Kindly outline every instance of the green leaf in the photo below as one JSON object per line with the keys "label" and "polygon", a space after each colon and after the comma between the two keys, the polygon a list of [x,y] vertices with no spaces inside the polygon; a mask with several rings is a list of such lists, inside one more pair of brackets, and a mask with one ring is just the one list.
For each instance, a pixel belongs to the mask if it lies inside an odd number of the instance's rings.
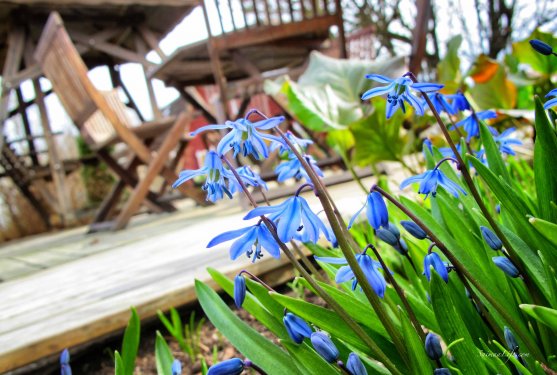
{"label": "green leaf", "polygon": [[447,43],[447,51],[443,59],[439,63],[437,67],[438,75],[438,82],[445,85],[445,89],[449,92],[455,92],[459,87],[461,79],[460,68],[460,60],[458,56],[458,51],[462,42],[462,35],[458,35],[451,38]]}
{"label": "green leaf", "polygon": [[[261,323],[277,336],[282,337],[286,337],[287,333],[283,324],[264,307],[253,295],[246,293],[246,299],[241,307],[251,314]],[[233,281],[215,269],[211,268],[207,269],[212,278],[222,287],[224,291],[232,297],[234,296],[234,285]],[[268,296],[268,292],[266,289],[265,291]],[[252,280],[245,280],[248,282]],[[272,300],[269,296],[268,298]]]}
{"label": "green leaf", "polygon": [[244,356],[248,358],[268,373],[287,374],[299,374],[299,371],[287,353],[278,347],[260,334],[234,314],[218,295],[215,291],[201,281],[196,280],[195,283],[196,292],[200,303],[205,313],[213,324]]}
{"label": "green leaf", "polygon": [[540,99],[536,97],[535,101],[536,109],[535,121],[536,139],[534,146],[534,167],[536,188],[540,215],[542,219],[557,223],[557,210],[552,209],[550,202],[557,203],[557,171],[554,167],[554,163],[555,153],[557,149],[557,136],[550,124]]}
{"label": "green leaf", "polygon": [[[365,116],[367,109],[366,105],[360,101],[360,97],[365,91],[377,85],[372,81],[364,78],[367,73],[375,73],[390,76],[397,76],[403,73],[404,67],[404,58],[398,57],[378,63],[368,61],[335,59],[316,52],[311,53],[307,70],[300,77],[297,83],[287,80],[282,86],[280,92],[277,92],[277,85],[265,84],[267,92],[285,105],[287,110],[303,125],[313,130],[322,131],[337,129],[345,129],[353,122]],[[286,103],[280,99],[280,94],[285,94],[288,99]]]}
{"label": "green leaf", "polygon": [[172,364],[174,359],[171,351],[168,345],[165,340],[162,336],[158,330],[156,334],[155,349],[155,354],[157,373],[159,375],[172,375]]}
{"label": "green leaf", "polygon": [[327,142],[335,151],[341,155],[345,161],[348,157],[349,151],[353,148],[355,144],[355,140],[353,135],[351,131],[347,129],[341,130],[332,130],[327,133]]}
{"label": "green leaf", "polygon": [[431,278],[431,296],[433,308],[438,322],[441,329],[441,334],[445,342],[449,343],[462,338],[465,340],[453,347],[451,351],[456,360],[459,368],[464,374],[486,374],[488,373],[483,362],[476,360],[480,354],[478,349],[474,346],[472,338],[458,311],[456,310],[450,294],[447,285],[434,271]]}
{"label": "green leaf", "polygon": [[115,375],[126,375],[126,368],[122,359],[119,352],[117,351],[116,350],[114,354],[115,366]]}
{"label": "green leaf", "polygon": [[122,358],[125,370],[125,375],[133,375],[135,367],[135,362],[139,345],[140,339],[140,321],[139,317],[135,308],[131,308],[131,315],[123,337],[122,348]]}
{"label": "green leaf", "polygon": [[530,65],[531,68],[542,74],[546,77],[550,77],[553,73],[557,71],[557,60],[552,56],[546,56],[539,53],[534,50],[529,43],[529,40],[537,39],[548,44],[554,48],[557,47],[557,39],[550,33],[542,32],[536,28],[531,35],[522,41],[513,43],[512,47],[513,51],[512,54],[518,59],[519,63]]}
{"label": "green leaf", "polygon": [[536,319],[538,321],[544,324],[557,332],[557,310],[542,306],[533,305],[529,304],[522,304],[518,306],[529,315]]}
{"label": "green leaf", "polygon": [[417,333],[403,309],[399,305],[399,314],[402,325],[403,336],[409,358],[410,365],[413,373],[420,374],[428,374],[432,373],[431,363],[424,349],[424,344]]}
{"label": "green leaf", "polygon": [[510,173],[509,173],[501,156],[501,154],[497,145],[493,138],[493,136],[487,127],[484,123],[480,121],[480,136],[484,147],[487,160],[489,166],[495,175],[503,177],[505,181],[511,181]]}
{"label": "green leaf", "polygon": [[512,362],[523,375],[532,375],[532,373],[525,367],[502,345],[498,342],[494,340],[493,342],[495,346],[497,346],[500,351],[505,354],[509,361]]}
{"label": "green leaf", "polygon": [[320,374],[335,374],[339,371],[333,366],[327,362],[305,342],[299,345],[286,341],[281,341],[281,343],[287,350],[289,352],[301,373],[305,375]]}
{"label": "green leaf", "polygon": [[531,217],[529,221],[539,233],[552,243],[557,246],[557,224],[552,223],[541,219]]}

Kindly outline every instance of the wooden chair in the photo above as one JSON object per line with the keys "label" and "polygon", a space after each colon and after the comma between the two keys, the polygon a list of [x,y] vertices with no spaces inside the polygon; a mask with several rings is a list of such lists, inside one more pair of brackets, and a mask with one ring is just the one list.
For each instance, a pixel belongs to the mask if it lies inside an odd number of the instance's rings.
{"label": "wooden chair", "polygon": [[[171,211],[175,208],[168,203],[161,203],[156,195],[148,189],[159,174],[170,184],[176,180],[177,176],[174,170],[165,165],[170,153],[176,147],[193,117],[191,109],[175,118],[170,118],[160,121],[142,124],[132,128],[124,110],[124,106],[119,100],[116,93],[103,94],[96,89],[87,75],[87,68],[64,27],[62,19],[58,13],[53,12],[48,20],[34,55],[70,117],[79,129],[86,142],[107,165],[121,178],[102,205],[89,231],[105,229],[119,230],[125,227],[133,215],[143,203],[156,211]],[[126,185],[132,187],[133,191],[115,221],[107,221],[109,213],[121,196]],[[113,144],[124,142],[133,156],[122,164],[110,154],[109,149]],[[190,185],[182,185],[179,190],[185,195],[195,200],[198,204],[207,205],[203,192]],[[146,165],[148,172],[141,178],[134,172],[140,164]],[[154,153],[149,146],[160,145]]]}

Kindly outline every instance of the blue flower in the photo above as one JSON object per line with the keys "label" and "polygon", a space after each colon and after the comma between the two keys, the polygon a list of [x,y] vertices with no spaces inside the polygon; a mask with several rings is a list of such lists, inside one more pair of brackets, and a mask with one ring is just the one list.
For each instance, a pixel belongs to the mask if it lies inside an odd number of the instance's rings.
{"label": "blue flower", "polygon": [[241,374],[244,369],[245,365],[244,361],[238,358],[234,358],[221,362],[210,367],[206,375],[237,375]]}
{"label": "blue flower", "polygon": [[246,281],[244,276],[240,273],[240,274],[236,275],[234,281],[234,298],[235,304],[237,308],[241,308],[245,299],[246,295]]}
{"label": "blue flower", "polygon": [[463,92],[458,91],[457,93],[450,95],[446,95],[446,99],[447,98],[452,101],[452,106],[455,113],[459,111],[470,110],[471,110],[470,104],[466,98],[462,93]]}
{"label": "blue flower", "polygon": [[[466,142],[468,142],[474,137],[479,137],[479,125],[478,120],[484,121],[488,119],[492,119],[497,117],[496,112],[489,110],[486,111],[478,112],[476,114],[472,114],[463,120],[459,121],[456,125],[458,127],[463,127],[467,134]],[[495,130],[492,128],[489,129],[493,132]]]}
{"label": "blue flower", "polygon": [[404,240],[400,238],[400,232],[398,228],[394,224],[389,222],[387,228],[380,228],[376,230],[376,234],[378,238],[392,246],[396,251],[404,255],[408,252],[407,246]]}
{"label": "blue flower", "polygon": [[206,180],[202,188],[207,192],[207,200],[214,202],[223,198],[225,193],[230,199],[232,196],[226,183],[230,184],[229,181],[234,179],[232,172],[225,168],[218,154],[213,151],[209,151],[206,156],[204,167],[196,170],[185,170],[180,173],[178,178],[172,186],[174,188],[191,179],[197,176],[206,176]]}
{"label": "blue flower", "polygon": [[451,375],[451,373],[449,369],[447,368],[436,368],[433,374],[436,375]]}
{"label": "blue flower", "polygon": [[435,252],[431,252],[425,256],[424,261],[424,271],[423,273],[426,277],[429,282],[431,278],[430,269],[431,265],[434,269],[445,282],[448,283],[448,272],[445,263],[441,259],[439,255]]}
{"label": "blue flower", "polygon": [[518,343],[514,335],[510,329],[506,326],[504,326],[504,337],[507,344],[508,349],[512,351],[510,352],[516,353],[514,352],[518,351],[519,347]]}
{"label": "blue flower", "polygon": [[426,336],[425,341],[425,350],[427,354],[432,360],[436,360],[440,359],[443,355],[443,351],[441,347],[439,336],[433,333],[429,332]]}
{"label": "blue flower", "polygon": [[505,153],[509,155],[516,155],[515,151],[510,147],[513,145],[522,145],[521,141],[515,138],[512,138],[509,136],[517,130],[514,128],[509,128],[504,131],[500,134],[495,136],[494,139],[498,146],[501,153]]}
{"label": "blue flower", "polygon": [[[311,181],[306,171],[301,163],[293,153],[290,153],[287,161],[284,161],[277,166],[274,173],[277,173],[277,182],[283,182],[290,178],[294,177],[295,179],[299,180],[303,178],[307,181]],[[320,169],[313,157],[309,155],[302,155],[307,162],[313,169],[318,176],[323,177],[323,173]]]}
{"label": "blue flower", "polygon": [[182,368],[181,363],[178,359],[174,359],[171,369],[172,373],[172,375],[181,375],[182,373]]}
{"label": "blue flower", "polygon": [[283,322],[286,328],[288,334],[293,341],[298,344],[301,344],[306,337],[308,338],[312,336],[312,331],[309,325],[301,318],[289,312],[283,316]]}
{"label": "blue flower", "polygon": [[[451,147],[443,147],[438,149],[440,153],[441,153],[443,157],[447,157],[456,158],[456,157]],[[455,145],[455,146],[458,152],[460,153],[460,144],[461,143]]]}
{"label": "blue flower", "polygon": [[313,346],[317,353],[323,357],[327,362],[332,363],[338,359],[339,355],[339,351],[328,335],[322,331],[318,331],[311,334],[311,341]]}
{"label": "blue flower", "polygon": [[529,42],[533,49],[543,55],[550,55],[554,52],[551,46],[544,42],[536,39],[534,39],[529,41]]}
{"label": "blue flower", "polygon": [[[365,252],[356,255],[356,259],[368,282],[372,288],[379,297],[383,298],[386,288],[386,282],[384,277],[378,269],[382,269],[381,263],[374,260]],[[338,284],[351,280],[353,280],[352,287],[353,291],[357,287],[358,282],[353,271],[349,265],[347,265],[339,268],[336,274],[335,280]],[[327,263],[334,264],[348,264],[345,258],[324,257],[315,257],[316,260]]]}
{"label": "blue flower", "polygon": [[544,109],[546,109],[546,110],[556,105],[557,105],[557,88],[555,89],[553,89],[547,93],[545,97],[547,98],[553,96],[555,96],[556,97],[548,101],[544,104]]}
{"label": "blue flower", "polygon": [[519,270],[516,267],[507,257],[503,256],[498,256],[496,257],[492,257],[492,259],[496,266],[502,270],[507,275],[512,278],[516,278],[520,276]]}
{"label": "blue flower", "polygon": [[61,353],[59,358],[60,362],[61,375],[72,375],[72,371],[70,365],[70,355],[68,349],[64,349]]}
{"label": "blue flower", "polygon": [[349,355],[346,365],[346,367],[350,373],[350,375],[367,375],[367,371],[358,355],[356,353],[352,352]]}
{"label": "blue flower", "polygon": [[[249,186],[260,187],[265,190],[268,190],[267,184],[263,181],[261,177],[256,173],[248,166],[243,166],[236,169],[236,171],[242,180],[245,186]],[[242,190],[240,183],[234,178],[229,180],[229,190],[231,194],[235,194],[238,191]]]}
{"label": "blue flower", "polygon": [[[295,146],[299,146],[299,151],[303,151],[308,145],[313,144],[313,141],[308,139],[303,139],[295,136],[290,130],[285,133],[286,138]],[[290,152],[290,148],[282,138],[283,137],[279,137],[276,142],[272,143],[270,147],[270,151],[274,151],[278,149],[280,153]]]}
{"label": "blue flower", "polygon": [[306,200],[302,197],[296,195],[275,206],[261,206],[254,209],[247,214],[244,218],[245,220],[264,215],[269,215],[269,219],[275,223],[277,227],[277,233],[280,240],[286,243],[293,239],[296,239],[303,242],[310,242],[314,243],[318,241],[320,232],[324,234],[328,240],[332,242],[328,228],[311,209]]}
{"label": "blue flower", "polygon": [[414,83],[409,77],[401,77],[394,80],[384,76],[376,74],[368,74],[365,78],[389,85],[382,87],[378,87],[368,90],[362,95],[361,99],[366,100],[376,96],[387,94],[387,105],[386,116],[388,120],[399,107],[404,113],[406,110],[404,101],[410,104],[420,116],[424,114],[424,108],[422,102],[409,90],[411,88],[422,93],[429,93],[441,89],[444,85],[429,83]]}
{"label": "blue flower", "polygon": [[278,245],[266,225],[260,222],[258,224],[236,230],[226,232],[219,235],[214,238],[208,243],[207,248],[209,248],[219,244],[233,239],[238,238],[230,247],[230,256],[232,260],[237,259],[242,253],[246,253],[247,257],[249,258],[253,255],[252,261],[254,262],[263,256],[261,251],[263,247],[268,251],[271,256],[275,258],[280,258],[280,250]]}
{"label": "blue flower", "polygon": [[466,195],[466,191],[461,187],[447,177],[445,175],[437,166],[433,170],[429,170],[419,175],[413,176],[403,181],[400,186],[401,190],[414,183],[421,182],[417,193],[425,194],[427,199],[430,192],[434,198],[437,193],[438,186],[442,186],[444,189],[455,197],[457,197],[461,194]]}
{"label": "blue flower", "polygon": [[348,225],[348,229],[351,228],[355,220],[359,215],[363,209],[367,207],[366,211],[366,215],[369,223],[373,228],[377,230],[381,227],[388,227],[388,211],[385,203],[381,194],[376,191],[372,191],[367,197],[365,204],[356,213],[350,220]]}
{"label": "blue flower", "polygon": [[224,125],[219,124],[209,125],[202,127],[191,133],[191,137],[207,130],[232,129],[229,133],[222,138],[217,147],[217,154],[223,155],[233,148],[235,158],[240,151],[243,156],[251,155],[258,160],[268,158],[269,154],[269,150],[265,140],[272,141],[278,141],[279,138],[270,134],[260,133],[259,130],[268,130],[274,128],[284,121],[284,116],[279,116],[266,119],[253,123],[246,118],[241,118],[235,121],[226,121]]}
{"label": "blue flower", "polygon": [[484,226],[480,226],[480,228],[482,236],[487,244],[488,244],[490,248],[497,251],[502,249],[503,245],[499,237],[488,228]]}
{"label": "blue flower", "polygon": [[405,229],[407,231],[413,236],[418,239],[422,240],[428,237],[427,234],[422,228],[412,221],[401,221],[400,223]]}
{"label": "blue flower", "polygon": [[[458,111],[447,101],[451,99],[448,95],[444,95],[439,93],[434,93],[432,94],[427,94],[429,98],[434,106],[435,110],[439,113],[445,112],[450,115],[455,115]],[[426,103],[425,101],[424,99],[424,103]],[[423,104],[424,106],[427,104]]]}

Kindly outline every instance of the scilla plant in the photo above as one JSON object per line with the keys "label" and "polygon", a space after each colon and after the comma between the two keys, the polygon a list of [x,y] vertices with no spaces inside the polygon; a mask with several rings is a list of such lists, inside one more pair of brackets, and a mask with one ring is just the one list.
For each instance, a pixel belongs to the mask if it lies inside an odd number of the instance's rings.
{"label": "scilla plant", "polygon": [[[385,117],[412,108],[416,115],[432,112],[448,147],[437,147],[425,139],[423,149],[426,171],[403,181],[399,189],[416,189],[415,199],[391,193],[387,180],[371,186],[363,206],[347,223],[321,180],[321,172],[304,150],[308,142],[284,132],[277,126],[285,120],[281,117],[268,118],[256,109],[247,113],[246,118],[200,129],[231,129],[216,150],[209,152],[204,169],[182,172],[176,186],[198,174],[208,176],[204,186],[211,201],[241,191],[253,206],[237,229],[216,235],[207,247],[228,242],[232,260],[245,255],[254,262],[267,254],[275,258],[286,256],[300,275],[299,282],[325,302],[325,307],[278,293],[245,270],[232,281],[214,269],[208,270],[216,282],[234,298],[236,306],[247,310],[277,337],[278,344],[265,338],[235,315],[212,288],[197,280],[197,296],[209,319],[245,357],[213,364],[208,373],[215,375],[239,374],[249,367],[262,374],[545,374],[557,373],[557,285],[554,267],[557,261],[557,173],[553,165],[557,139],[551,100],[544,106],[536,99],[533,181],[517,177],[514,146],[522,143],[512,136],[514,129],[498,130],[485,123],[498,115],[493,111],[476,112],[462,92],[446,95],[438,93],[442,85],[418,82],[412,72],[395,79],[372,74],[365,77],[383,84],[364,93],[363,100],[386,95]],[[285,164],[276,168],[301,182],[296,194],[277,204],[258,205],[247,187],[259,185],[256,173],[235,169],[229,157],[241,154],[259,159],[267,157],[270,147],[287,155]],[[327,221],[313,211],[301,192],[312,191],[318,199]],[[312,251],[324,273],[320,273],[299,251],[300,243]],[[328,247],[318,240],[328,240]]]}

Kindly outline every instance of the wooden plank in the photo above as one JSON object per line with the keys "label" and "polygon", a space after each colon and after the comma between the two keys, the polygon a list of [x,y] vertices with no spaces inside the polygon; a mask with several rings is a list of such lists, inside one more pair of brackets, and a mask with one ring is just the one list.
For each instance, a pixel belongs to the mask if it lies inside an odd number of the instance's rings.
{"label": "wooden plank", "polygon": [[162,60],[163,60],[167,57],[160,47],[158,41],[159,37],[158,39],[151,30],[145,25],[141,25],[138,27],[138,31],[141,36],[147,45],[154,51],[158,54],[161,59]]}
{"label": "wooden plank", "polygon": [[[148,91],[151,107],[153,114],[154,119],[160,119],[163,117],[157,102],[155,93],[151,78],[148,77],[147,69],[150,66],[146,64],[142,64],[143,74]],[[140,35],[135,34],[135,38],[136,48],[142,55],[146,55],[148,51]]]}

